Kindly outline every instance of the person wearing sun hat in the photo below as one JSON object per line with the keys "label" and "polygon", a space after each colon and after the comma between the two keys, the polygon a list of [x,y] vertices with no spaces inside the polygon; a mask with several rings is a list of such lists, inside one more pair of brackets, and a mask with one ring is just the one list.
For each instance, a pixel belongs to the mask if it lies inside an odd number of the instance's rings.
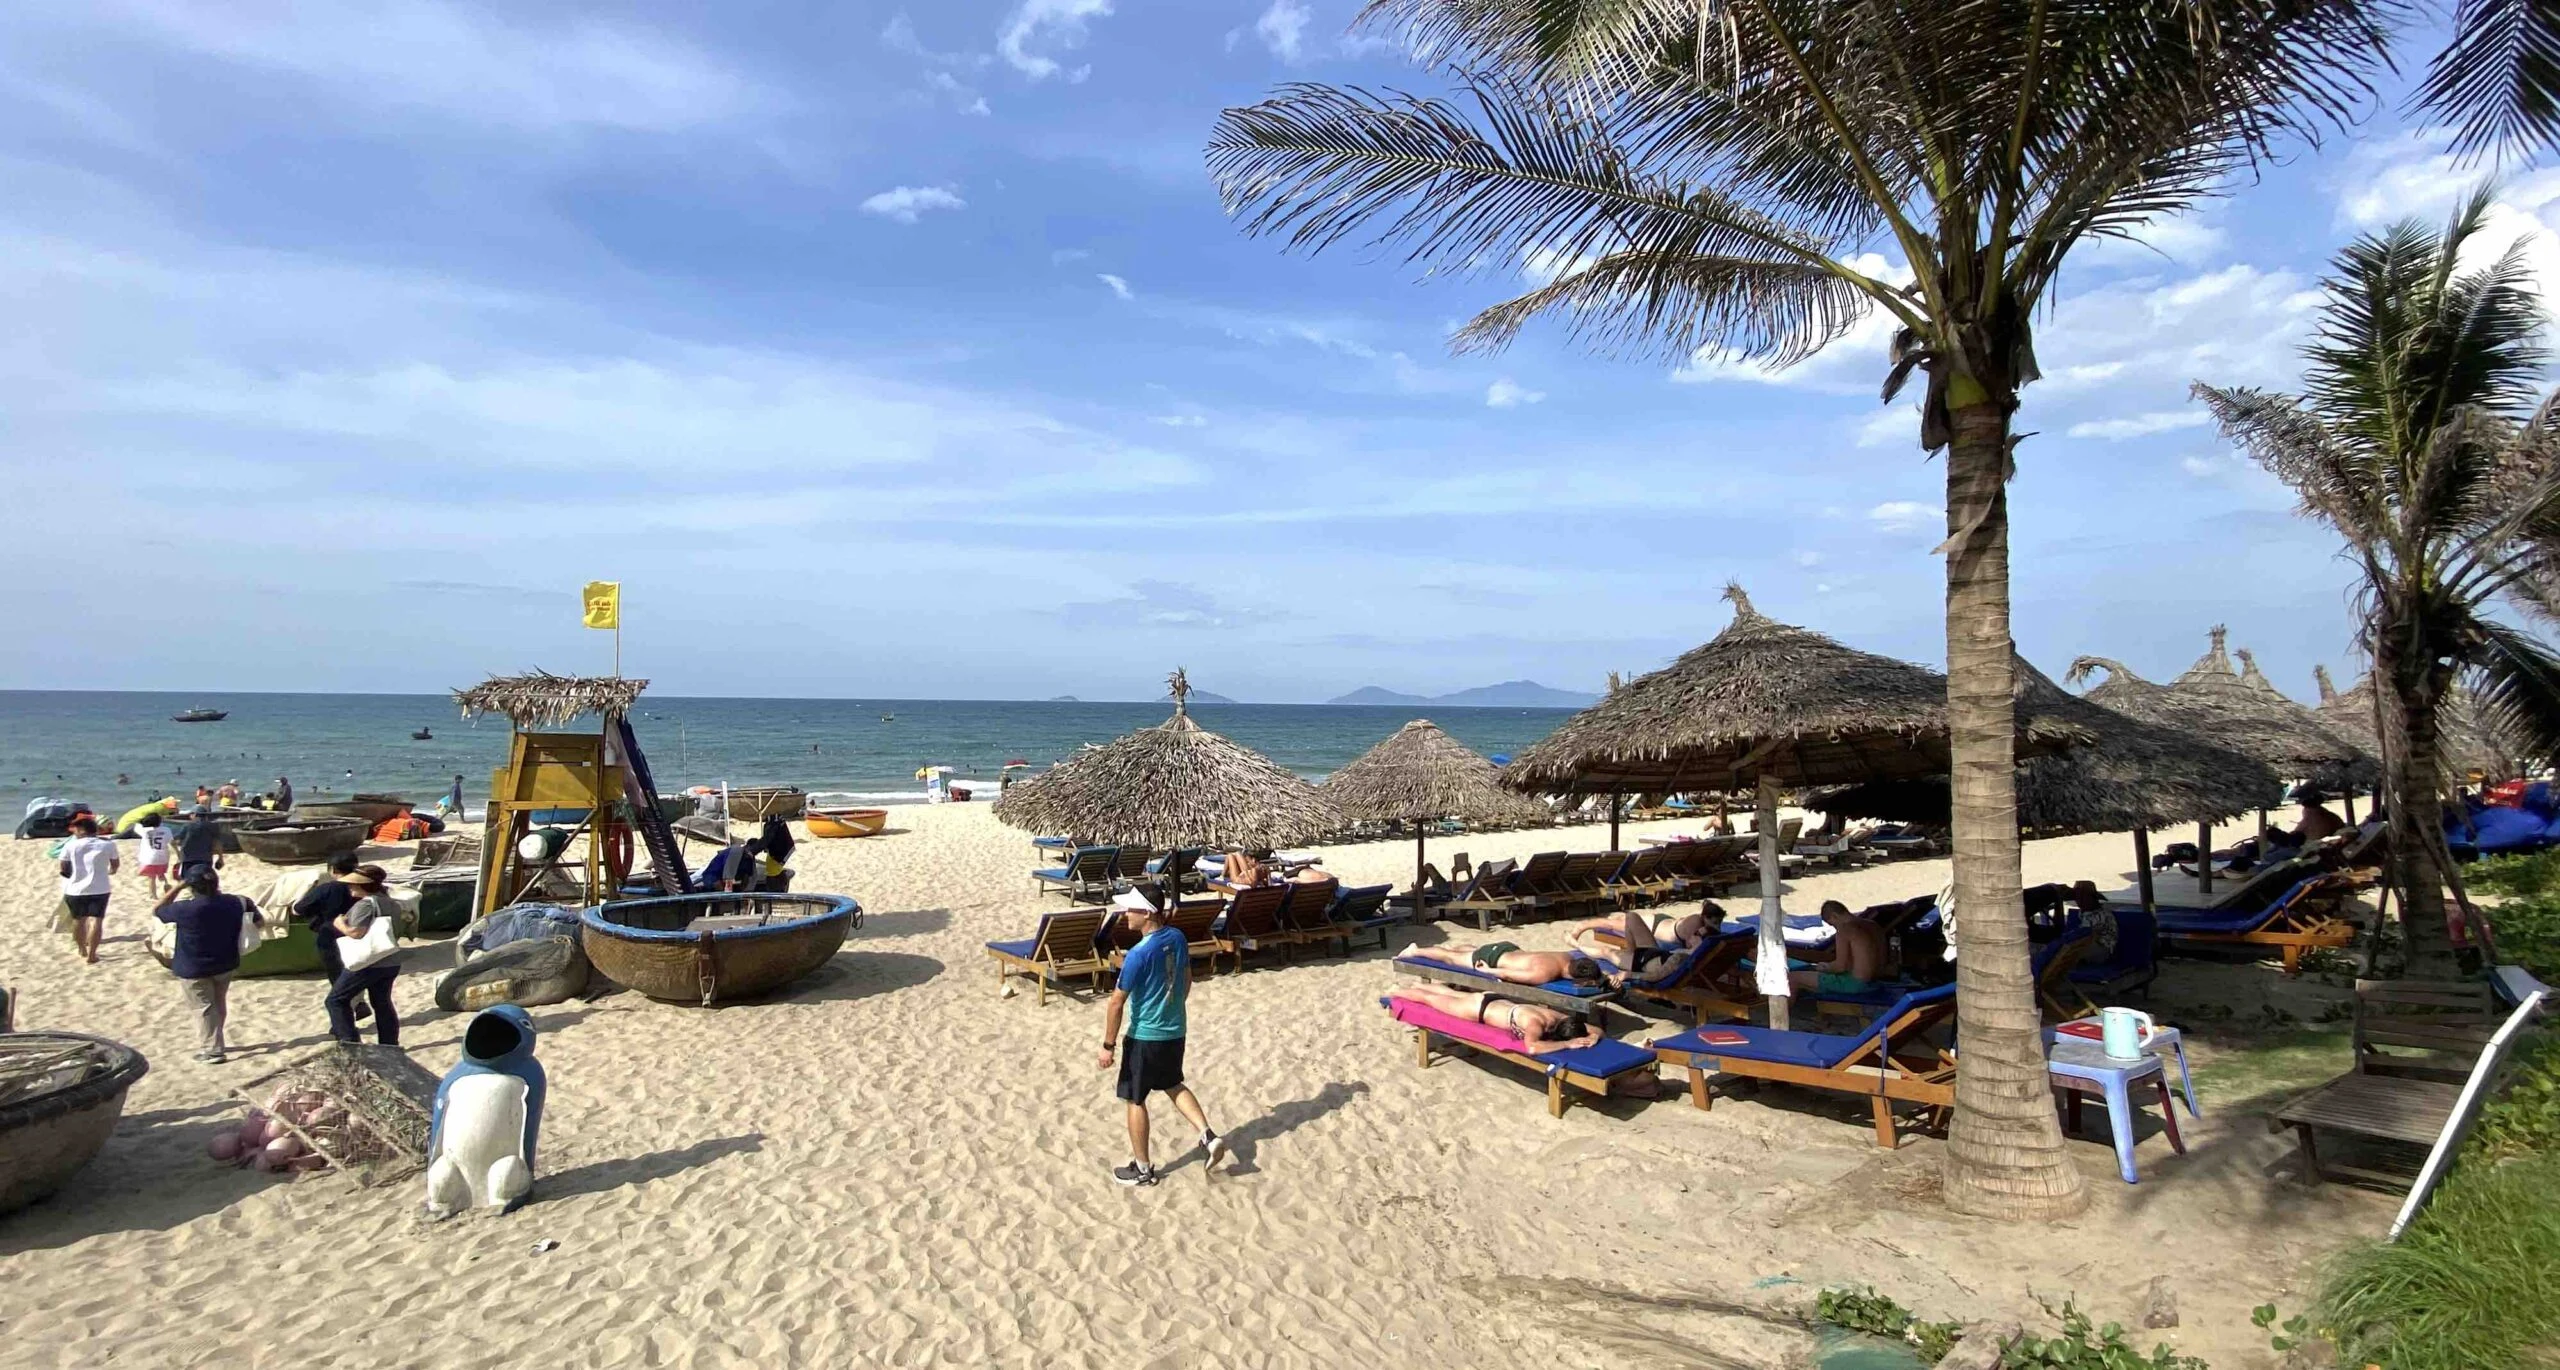
{"label": "person wearing sun hat", "polygon": [[[393,984],[400,970],[400,954],[396,952],[360,969],[342,970],[335,978],[324,1002],[333,1038],[350,1044],[360,1040],[353,1006],[360,997],[370,1003],[380,1044],[398,1046],[400,1023],[393,1000]],[[335,878],[358,897],[331,921],[338,937],[360,938],[377,919],[397,919],[397,908],[387,891],[387,875],[379,865],[362,865]]]}

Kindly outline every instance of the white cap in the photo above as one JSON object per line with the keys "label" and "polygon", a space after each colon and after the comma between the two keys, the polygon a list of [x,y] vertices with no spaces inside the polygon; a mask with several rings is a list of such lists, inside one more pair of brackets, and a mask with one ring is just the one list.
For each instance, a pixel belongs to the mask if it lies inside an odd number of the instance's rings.
{"label": "white cap", "polygon": [[1120,893],[1113,898],[1110,907],[1116,911],[1138,913],[1142,914],[1155,912],[1155,907],[1145,897],[1134,888]]}

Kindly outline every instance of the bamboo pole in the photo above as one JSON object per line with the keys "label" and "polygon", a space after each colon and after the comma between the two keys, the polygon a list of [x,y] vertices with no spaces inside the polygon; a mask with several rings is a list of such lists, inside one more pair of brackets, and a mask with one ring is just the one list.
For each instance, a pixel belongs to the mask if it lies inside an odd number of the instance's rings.
{"label": "bamboo pole", "polygon": [[1761,902],[1755,961],[1755,982],[1767,1001],[1769,1027],[1785,1030],[1789,1025],[1791,1008],[1783,914],[1780,896],[1780,856],[1777,834],[1778,791],[1775,782],[1764,774],[1758,781],[1758,813],[1756,821],[1760,862]]}

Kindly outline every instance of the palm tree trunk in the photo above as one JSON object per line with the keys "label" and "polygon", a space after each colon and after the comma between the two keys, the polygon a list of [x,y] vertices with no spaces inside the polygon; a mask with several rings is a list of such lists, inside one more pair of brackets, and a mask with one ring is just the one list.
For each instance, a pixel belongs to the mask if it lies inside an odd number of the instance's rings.
{"label": "palm tree trunk", "polygon": [[1957,917],[1960,1062],[1944,1180],[1945,1202],[1956,1211],[2011,1220],[2051,1219],[2078,1212],[2086,1203],[2085,1185],[2065,1151],[2052,1101],[2021,894],[2021,851],[2015,792],[2015,668],[2011,635],[2005,485],[2010,460],[2005,408],[1995,399],[1954,410],[1947,464],[1948,547],[1946,605],[1954,889]]}
{"label": "palm tree trunk", "polygon": [[2448,920],[2448,904],[2432,850],[2441,839],[2443,793],[2437,710],[2443,693],[2435,685],[2438,672],[2430,661],[2408,660],[2399,648],[2400,633],[2396,624],[2377,624],[2374,680],[2390,694],[2385,704],[2385,783],[2389,796],[2389,874],[2400,903],[2409,975],[2449,976],[2456,971],[2456,957]]}

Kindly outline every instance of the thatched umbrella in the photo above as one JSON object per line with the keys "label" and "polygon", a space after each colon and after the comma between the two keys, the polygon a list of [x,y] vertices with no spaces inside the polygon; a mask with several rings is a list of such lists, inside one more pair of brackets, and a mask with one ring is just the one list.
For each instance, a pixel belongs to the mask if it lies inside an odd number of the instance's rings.
{"label": "thatched umbrella", "polygon": [[[2068,693],[2021,656],[2016,663],[2021,708],[2033,716],[2057,718],[2085,730],[2093,740],[2069,751],[2030,758],[2020,764],[2018,791],[2021,827],[2046,834],[2132,831],[2143,906],[2153,908],[2149,844],[2150,830],[2191,821],[2208,824],[2273,803],[2282,795],[2282,777],[2261,762],[2204,740],[2190,730],[2149,722]],[[1849,787],[1812,798],[1807,806],[1838,814],[1908,821],[1945,821],[1950,808],[1947,782],[1935,779]]]}
{"label": "thatched umbrella", "polygon": [[[1945,677],[1924,667],[1852,649],[1818,633],[1769,620],[1754,609],[1738,584],[1724,591],[1735,610],[1733,621],[1713,639],[1664,668],[1629,682],[1525,752],[1503,773],[1504,784],[1533,794],[1757,789],[1762,899],[1757,975],[1775,1023],[1785,1023],[1787,997],[1776,835],[1778,789],[1950,774]],[[2084,740],[2076,727],[2021,716],[2019,746],[2024,755]]]}
{"label": "thatched umbrella", "polygon": [[1338,831],[1346,822],[1339,807],[1314,786],[1251,749],[1200,727],[1187,713],[1188,678],[1178,669],[1171,678],[1176,709],[1167,723],[1137,731],[1065,759],[1046,772],[1011,787],[993,806],[1000,821],[1034,831],[1071,833],[1094,841],[1167,847],[1192,844],[1271,847],[1306,841]]}
{"label": "thatched umbrella", "polygon": [[[2513,777],[2530,769],[2524,759],[2527,751],[2471,691],[2457,683],[2447,696],[2439,716],[2441,751],[2458,779],[2474,772],[2497,778]],[[2346,691],[2337,691],[2325,666],[2314,666],[2321,702],[2315,712],[2330,729],[2378,756],[2382,747],[2376,728],[2374,683],[2369,673]]]}
{"label": "thatched umbrella", "polygon": [[608,720],[624,716],[649,683],[645,680],[620,677],[565,677],[537,670],[522,675],[493,677],[476,686],[451,692],[464,718],[491,712],[508,718],[521,730],[560,726],[591,713]]}
{"label": "thatched umbrella", "polygon": [[1431,721],[1418,719],[1409,723],[1328,778],[1320,788],[1351,820],[1412,821],[1416,842],[1416,876],[1412,894],[1417,914],[1422,908],[1427,822],[1454,817],[1468,823],[1537,823],[1547,818],[1546,808],[1501,785],[1498,771],[1488,760],[1455,740]]}

